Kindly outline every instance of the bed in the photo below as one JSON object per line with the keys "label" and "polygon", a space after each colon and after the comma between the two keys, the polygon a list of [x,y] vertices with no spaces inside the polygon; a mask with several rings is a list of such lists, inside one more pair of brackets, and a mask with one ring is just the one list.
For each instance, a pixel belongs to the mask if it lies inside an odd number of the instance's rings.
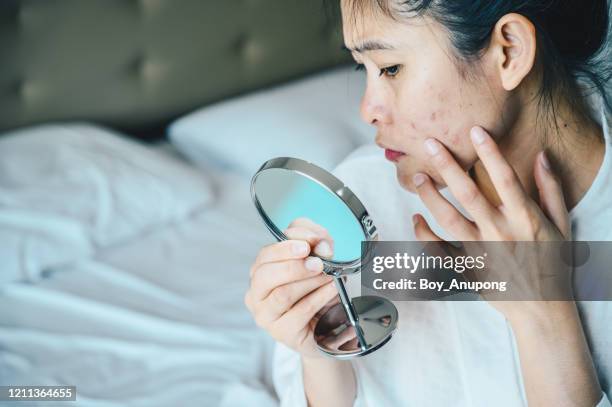
{"label": "bed", "polygon": [[235,3],[192,0],[166,1],[51,0],[43,2],[7,0],[0,7],[0,237],[0,385],[76,385],[78,401],[58,402],[54,405],[105,406],[156,406],[179,405],[226,406],[275,406],[277,402],[271,382],[272,339],[256,327],[243,304],[250,265],[259,248],[274,241],[258,217],[249,194],[250,177],[266,158],[292,154],[331,169],[355,148],[373,140],[372,130],[359,123],[358,106],[365,79],[346,65],[347,56],[342,52],[337,10],[316,2],[270,0]]}

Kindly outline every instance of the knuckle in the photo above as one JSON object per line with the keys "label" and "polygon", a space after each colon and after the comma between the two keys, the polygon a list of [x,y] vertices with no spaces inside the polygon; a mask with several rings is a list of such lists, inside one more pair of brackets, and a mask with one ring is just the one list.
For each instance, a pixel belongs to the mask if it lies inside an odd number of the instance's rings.
{"label": "knuckle", "polygon": [[270,244],[265,246],[261,248],[257,255],[255,259],[254,264],[255,265],[261,264],[266,255],[267,255],[268,251],[273,250],[273,249],[277,243],[275,244]]}
{"label": "knuckle", "polygon": [[303,268],[301,260],[292,260],[287,263],[287,272],[293,275],[297,275],[301,274]]}
{"label": "knuckle", "polygon": [[310,298],[305,302],[303,312],[304,310],[304,314],[309,315],[313,315],[317,312],[318,312],[322,305],[319,302],[317,296],[312,296],[314,297]]}
{"label": "knuckle", "polygon": [[478,198],[479,194],[477,187],[473,185],[469,185],[462,189],[460,193],[458,198],[463,202],[468,205],[470,205],[476,202]]}
{"label": "knuckle", "polygon": [[251,266],[253,268],[255,268],[257,264],[260,264],[262,256],[262,251],[263,253],[264,249],[261,249],[256,256]]}
{"label": "knuckle", "polygon": [[542,223],[540,217],[533,211],[527,211],[527,217],[528,223],[527,221],[528,231],[529,235],[534,237],[539,235],[542,228]]}
{"label": "knuckle", "polygon": [[450,165],[451,160],[448,154],[438,154],[438,157],[436,157],[437,165],[440,168],[445,169],[443,168],[448,168]]}
{"label": "knuckle", "polygon": [[503,167],[503,168],[500,172],[500,177],[499,175],[501,185],[503,188],[508,189],[514,186],[517,180],[516,181],[516,176],[512,168],[508,167]]}
{"label": "knuckle", "polygon": [[456,213],[452,213],[448,215],[443,219],[443,224],[449,229],[454,229],[460,226],[461,220],[460,216]]}
{"label": "knuckle", "polygon": [[331,236],[326,228],[322,226],[317,224],[315,228],[314,226],[312,229],[317,235],[318,236],[322,238],[331,240]]}
{"label": "knuckle", "polygon": [[276,287],[272,292],[271,295],[272,300],[279,306],[284,307],[290,305],[291,299],[291,294],[290,290],[286,287]]}

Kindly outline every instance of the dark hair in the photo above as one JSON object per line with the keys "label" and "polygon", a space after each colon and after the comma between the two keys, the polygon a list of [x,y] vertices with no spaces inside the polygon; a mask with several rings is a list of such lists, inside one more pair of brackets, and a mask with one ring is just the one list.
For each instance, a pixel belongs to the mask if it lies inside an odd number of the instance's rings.
{"label": "dark hair", "polygon": [[611,76],[611,57],[607,43],[607,35],[609,27],[609,5],[607,0],[349,0],[349,12],[355,16],[366,7],[371,7],[393,18],[410,17],[422,15],[431,17],[442,25],[448,32],[457,62],[478,60],[487,45],[494,27],[500,18],[509,13],[518,13],[529,19],[536,26],[538,47],[537,58],[541,66],[541,84],[538,94],[540,105],[550,109],[540,109],[555,116],[555,94],[562,94],[573,108],[579,109],[582,114],[586,114],[583,99],[594,91],[598,91],[602,96],[606,110],[612,112],[612,105],[606,87]]}

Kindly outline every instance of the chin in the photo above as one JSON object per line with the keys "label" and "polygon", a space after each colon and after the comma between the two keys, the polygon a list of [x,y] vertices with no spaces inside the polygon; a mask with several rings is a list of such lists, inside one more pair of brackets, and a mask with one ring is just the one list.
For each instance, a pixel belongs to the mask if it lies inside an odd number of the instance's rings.
{"label": "chin", "polygon": [[405,175],[401,174],[398,170],[397,175],[397,180],[400,186],[405,190],[412,193],[416,194],[416,188],[412,180],[412,175]]}

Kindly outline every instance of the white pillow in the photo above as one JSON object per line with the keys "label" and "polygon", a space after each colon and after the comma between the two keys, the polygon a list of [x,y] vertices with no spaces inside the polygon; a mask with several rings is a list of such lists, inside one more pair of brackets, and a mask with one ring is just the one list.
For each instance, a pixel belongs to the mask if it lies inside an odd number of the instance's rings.
{"label": "white pillow", "polygon": [[279,156],[292,156],[307,160],[331,170],[350,152],[364,143],[373,141],[375,134],[374,128],[362,122],[359,116],[359,105],[365,86],[365,75],[351,68],[343,67],[291,83],[202,108],[173,122],[168,129],[169,138],[176,148],[196,164],[206,168],[213,166],[237,171],[250,176],[268,159]]}
{"label": "white pillow", "polygon": [[176,159],[138,143],[122,138],[117,134],[100,127],[78,123],[74,124],[34,126],[0,135],[0,253],[0,282],[20,280],[35,280],[45,268],[89,255],[98,248],[120,243],[156,226],[181,219],[194,210],[207,204],[214,198],[210,183],[201,172]]}

